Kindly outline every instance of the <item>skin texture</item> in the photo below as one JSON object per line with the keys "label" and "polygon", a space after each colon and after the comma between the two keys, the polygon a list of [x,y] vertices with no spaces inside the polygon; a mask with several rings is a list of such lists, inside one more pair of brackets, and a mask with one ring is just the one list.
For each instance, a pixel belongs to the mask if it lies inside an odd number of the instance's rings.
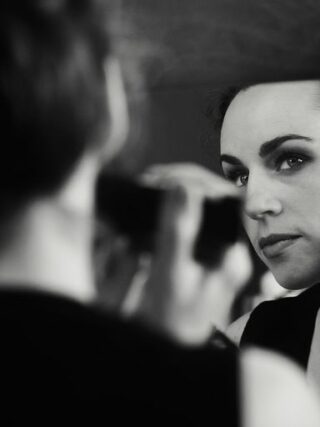
{"label": "skin texture", "polygon": [[[255,85],[242,91],[234,98],[226,113],[221,134],[221,160],[225,176],[233,181],[244,198],[243,219],[248,236],[258,255],[271,271],[282,286],[289,289],[298,289],[308,287],[320,280],[320,265],[319,261],[320,245],[320,113],[319,93],[320,86],[318,81],[305,81]],[[299,237],[289,241],[289,245],[273,246],[272,254],[259,246],[259,239],[275,233],[283,233]],[[282,145],[272,144],[263,147],[263,143],[282,137]],[[234,159],[240,164],[235,165]],[[229,159],[226,155],[234,157]]]}
{"label": "skin texture", "polygon": [[243,351],[240,356],[241,376],[242,422],[241,426],[252,427],[283,427],[287,426],[294,427],[309,427],[319,425],[319,415],[318,396],[312,392],[312,389],[308,388],[304,376],[297,366],[290,361],[274,353],[251,348]]}

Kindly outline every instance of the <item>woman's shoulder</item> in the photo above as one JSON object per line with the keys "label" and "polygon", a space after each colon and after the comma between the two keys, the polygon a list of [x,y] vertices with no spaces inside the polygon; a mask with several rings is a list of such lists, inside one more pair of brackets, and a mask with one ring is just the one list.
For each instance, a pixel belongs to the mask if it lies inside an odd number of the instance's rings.
{"label": "woman's shoulder", "polygon": [[242,415],[243,413],[242,425],[247,427],[268,426],[300,426],[309,427],[318,426],[320,421],[320,415],[317,397],[314,391],[307,387],[304,374],[296,364],[289,360],[273,352],[259,350],[255,348],[251,348],[243,351],[240,356],[241,384],[241,395],[245,397],[242,402]]}

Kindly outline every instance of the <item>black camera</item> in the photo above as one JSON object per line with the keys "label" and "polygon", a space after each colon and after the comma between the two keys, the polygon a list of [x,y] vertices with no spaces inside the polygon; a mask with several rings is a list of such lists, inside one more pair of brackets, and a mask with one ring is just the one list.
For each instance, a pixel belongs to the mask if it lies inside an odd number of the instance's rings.
{"label": "black camera", "polygon": [[[118,232],[128,237],[134,250],[141,252],[152,252],[154,249],[160,209],[162,200],[167,190],[148,187],[129,177],[103,173],[98,179],[96,197],[96,210],[98,218],[103,221],[107,221]],[[204,199],[203,211],[201,224],[194,248],[194,258],[203,265],[213,266],[220,261],[221,256],[226,248],[236,242],[239,238],[241,228],[240,207],[240,201],[235,198],[227,197],[220,200]]]}

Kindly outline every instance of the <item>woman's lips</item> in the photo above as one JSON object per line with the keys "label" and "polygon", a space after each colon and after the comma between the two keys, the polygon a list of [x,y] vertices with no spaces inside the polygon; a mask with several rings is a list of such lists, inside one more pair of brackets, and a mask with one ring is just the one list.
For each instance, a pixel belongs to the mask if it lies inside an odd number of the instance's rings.
{"label": "woman's lips", "polygon": [[278,234],[280,235],[271,235],[266,238],[259,239],[259,246],[265,257],[269,258],[273,258],[278,256],[286,249],[294,244],[302,236],[292,235]]}

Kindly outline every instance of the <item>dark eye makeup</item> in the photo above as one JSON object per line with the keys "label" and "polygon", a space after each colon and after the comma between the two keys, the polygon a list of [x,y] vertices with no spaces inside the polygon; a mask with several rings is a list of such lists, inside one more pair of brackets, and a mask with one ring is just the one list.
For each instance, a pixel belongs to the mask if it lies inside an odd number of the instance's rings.
{"label": "dark eye makeup", "polygon": [[274,169],[278,172],[285,173],[292,173],[300,169],[305,166],[305,163],[312,160],[312,157],[310,153],[307,153],[303,150],[299,149],[295,149],[289,148],[291,149],[282,148],[281,150],[277,150],[278,152],[271,156],[271,157],[267,162],[268,166]]}
{"label": "dark eye makeup", "polygon": [[240,166],[236,167],[234,167],[226,169],[224,169],[224,175],[226,179],[234,183],[238,186],[241,186],[246,185],[247,180],[249,175],[249,173],[248,169]]}
{"label": "dark eye makeup", "polygon": [[[312,161],[313,157],[312,153],[305,149],[295,147],[289,148],[282,147],[277,149],[268,155],[265,160],[265,163],[268,168],[280,174],[292,174],[298,171],[304,167],[306,163]],[[234,183],[239,187],[244,187],[247,183],[249,175],[249,170],[243,166],[230,166],[224,168],[224,176],[230,181]]]}

